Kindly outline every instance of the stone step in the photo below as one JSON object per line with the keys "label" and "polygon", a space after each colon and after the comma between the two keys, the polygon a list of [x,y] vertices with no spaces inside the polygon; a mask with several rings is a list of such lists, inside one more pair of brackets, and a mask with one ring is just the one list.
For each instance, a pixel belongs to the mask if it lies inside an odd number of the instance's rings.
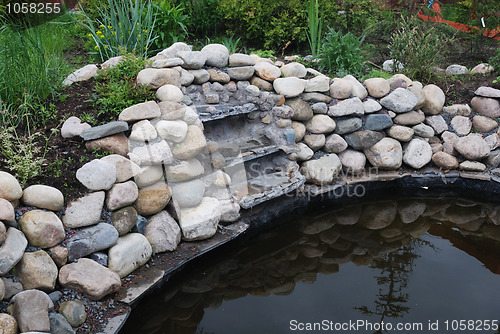
{"label": "stone step", "polygon": [[257,111],[258,109],[256,105],[252,103],[247,103],[240,106],[223,105],[219,104],[209,105],[197,105],[195,106],[200,119],[203,123],[222,119],[232,116],[247,114],[253,111]]}
{"label": "stone step", "polygon": [[227,163],[225,168],[230,168],[235,166],[246,162],[264,157],[268,155],[274,154],[280,150],[280,148],[274,145],[268,145],[270,146],[259,147],[243,153],[239,156],[232,159],[226,159]]}
{"label": "stone step", "polygon": [[244,209],[248,209],[265,202],[296,190],[305,184],[305,177],[297,171],[286,175],[281,172],[267,174],[254,178],[248,180],[247,183],[248,193],[238,198],[239,205]]}

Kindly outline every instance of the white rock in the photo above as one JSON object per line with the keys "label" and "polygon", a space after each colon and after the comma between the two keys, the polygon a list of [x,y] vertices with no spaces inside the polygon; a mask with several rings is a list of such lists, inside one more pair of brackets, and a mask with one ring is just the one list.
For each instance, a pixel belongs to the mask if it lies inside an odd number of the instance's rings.
{"label": "white rock", "polygon": [[15,177],[10,174],[6,172],[0,171],[0,198],[3,198],[9,201],[13,201],[21,198],[23,192],[21,187],[19,183]]}
{"label": "white rock", "polygon": [[471,130],[472,126],[472,122],[468,117],[460,116],[455,116],[451,121],[451,125],[452,127],[456,132],[459,136],[464,136],[468,134]]}
{"label": "white rock", "polygon": [[361,152],[352,149],[348,149],[338,154],[338,156],[342,164],[343,169],[348,173],[357,174],[363,172],[366,164],[366,159],[365,155]]}
{"label": "white rock", "polygon": [[[14,222],[15,218],[15,213],[13,205],[8,201],[6,199],[0,198],[0,222],[2,221],[7,223],[11,223]],[[3,243],[5,235],[5,227],[4,225],[0,223],[0,245]]]}
{"label": "white rock", "polygon": [[76,82],[79,82],[89,80],[89,79],[98,75],[97,71],[99,70],[95,64],[89,64],[75,71],[69,75],[68,76],[63,82],[63,86],[67,86],[72,84]]}
{"label": "white rock", "polygon": [[306,123],[306,127],[307,131],[308,131],[315,134],[321,134],[333,132],[335,130],[336,124],[334,120],[330,117],[326,115],[319,114],[319,115],[312,116],[314,117]]}
{"label": "white rock", "polygon": [[301,64],[296,62],[292,62],[281,67],[281,73],[282,73],[284,77],[293,77],[304,78],[307,74],[307,70],[304,65]]}
{"label": "white rock", "polygon": [[171,163],[173,160],[173,156],[169,146],[165,140],[161,140],[160,142],[155,143],[137,147],[132,150],[132,152],[128,153],[131,160],[139,166],[144,165],[167,164]]}
{"label": "white rock", "polygon": [[468,73],[468,70],[466,66],[456,64],[452,64],[447,67],[445,71],[447,74],[456,75],[463,75]]}
{"label": "white rock", "polygon": [[217,199],[209,197],[204,197],[198,206],[193,208],[187,208],[182,210],[179,222],[184,240],[189,241],[201,240],[209,238],[215,234],[217,230],[217,226],[221,217],[221,211],[219,202]]}
{"label": "white rock", "polygon": [[175,57],[174,58],[160,59],[156,59],[152,64],[152,68],[166,68],[178,66],[183,66],[184,62],[181,58]]}
{"label": "white rock", "polygon": [[382,107],[376,100],[371,99],[367,99],[367,100],[363,102],[364,110],[365,114],[367,114],[379,111],[383,108]]}
{"label": "white rock", "polygon": [[131,133],[129,137],[129,140],[131,140],[143,142],[148,142],[153,140],[157,138],[158,135],[156,130],[154,126],[152,125],[150,121],[146,120],[142,120],[134,124],[132,127]]}
{"label": "white rock", "polygon": [[178,120],[174,121],[168,121],[162,120],[157,123],[156,128],[160,137],[166,140],[178,143],[182,142],[186,137],[188,129],[188,125],[183,121]]}
{"label": "white rock", "polygon": [[388,60],[384,61],[383,66],[383,70],[389,72],[402,70],[404,68],[403,64],[399,63],[399,61],[396,65],[396,61],[393,59]]}
{"label": "white rock", "polygon": [[77,170],[76,174],[76,178],[86,187],[91,190],[106,190],[110,189],[112,185],[116,182],[116,169],[114,165],[98,159],[95,159],[87,163]]}
{"label": "white rock", "polygon": [[418,98],[413,93],[406,89],[398,87],[392,92],[388,95],[380,100],[380,104],[388,109],[393,111],[396,113],[404,113],[412,110],[416,106],[418,102]]}
{"label": "white rock", "polygon": [[111,58],[110,58],[103,63],[102,62],[101,68],[104,69],[108,68],[112,68],[119,64],[119,63],[125,59],[125,57],[123,56],[116,56]]}
{"label": "white rock", "polygon": [[78,117],[72,116],[71,115],[64,123],[61,129],[61,136],[64,138],[71,138],[79,136],[82,132],[91,128],[91,127],[92,126],[87,123],[82,123],[80,119]]}
{"label": "white rock", "polygon": [[229,56],[229,52],[226,46],[219,44],[209,44],[202,48],[201,53],[205,56],[206,60],[206,66],[222,67],[226,67],[228,64]]}
{"label": "white rock", "polygon": [[118,274],[122,278],[133,272],[137,268],[148,262],[152,254],[152,248],[148,240],[144,235],[137,233],[131,233],[119,238],[116,244],[108,250],[108,268]]}
{"label": "white rock", "polygon": [[207,60],[206,55],[200,51],[180,51],[182,52],[178,52],[178,57],[182,59],[184,62],[183,68],[187,69],[201,69],[205,64]]}
{"label": "white rock", "polygon": [[468,160],[479,160],[484,158],[490,155],[490,149],[486,141],[478,134],[470,134],[466,136],[459,138],[455,143],[454,148]]}
{"label": "white rock", "polygon": [[435,115],[440,113],[443,109],[445,101],[445,95],[443,91],[437,86],[433,84],[423,86],[423,92],[425,101],[422,110],[426,115]]}
{"label": "white rock", "polygon": [[64,205],[64,197],[61,191],[53,187],[42,185],[32,185],[24,190],[22,200],[25,205],[30,206],[34,206],[39,208],[46,209],[53,211],[58,211],[62,209]]}
{"label": "white rock", "polygon": [[315,77],[306,81],[305,92],[328,92],[330,88],[329,82],[330,80],[329,78],[323,75],[319,75]]}
{"label": "white rock", "polygon": [[182,42],[176,42],[169,47],[163,50],[156,55],[162,57],[167,58],[171,58],[178,57],[178,53],[180,52],[187,51],[191,51],[192,47]]}
{"label": "white rock", "polygon": [[309,148],[306,144],[302,143],[298,143],[297,146],[297,158],[296,156],[297,161],[306,161],[310,159],[311,159],[314,154],[314,151]]}
{"label": "white rock", "polygon": [[365,79],[364,84],[368,91],[369,95],[376,98],[380,98],[385,96],[386,95],[390,92],[390,86],[387,80],[382,78],[370,78],[366,80]]}
{"label": "white rock", "polygon": [[128,180],[138,175],[140,171],[140,167],[136,164],[130,160],[120,155],[112,154],[101,158],[101,160],[114,165],[116,170],[116,182],[123,182]]}
{"label": "white rock", "polygon": [[234,53],[229,56],[229,65],[233,67],[246,66],[252,66],[256,64],[256,61],[250,56],[245,54],[239,53]]}
{"label": "white rock", "polygon": [[160,109],[159,105],[154,101],[149,101],[147,102],[139,103],[123,110],[118,117],[119,121],[133,122],[142,120],[147,119],[151,119],[156,118],[161,116]]}
{"label": "white rock", "polygon": [[170,215],[167,211],[161,211],[161,212],[151,217],[146,224],[144,235],[148,240],[152,247],[152,253],[159,253],[168,251],[172,251],[176,249],[181,240],[181,232],[178,224]]}
{"label": "white rock", "polygon": [[105,198],[105,192],[101,191],[86,195],[73,202],[69,203],[65,211],[62,221],[65,227],[72,228],[78,228],[97,224],[100,220],[102,210]]}
{"label": "white rock", "polygon": [[176,103],[180,103],[183,99],[184,95],[180,89],[176,86],[169,84],[167,84],[162,86],[158,89],[156,93],[156,97],[161,101],[171,101]]}
{"label": "white rock", "polygon": [[371,164],[376,167],[383,169],[396,169],[401,167],[402,161],[402,148],[400,142],[392,138],[385,137],[378,142],[370,148],[364,150],[365,155]]}
{"label": "white rock", "polygon": [[312,183],[319,185],[325,185],[333,183],[336,178],[341,170],[342,166],[341,162],[337,155],[332,153],[323,156],[318,159],[314,160],[310,160],[303,163],[300,170],[303,175],[305,175],[307,182]]}
{"label": "white rock", "polygon": [[471,70],[471,73],[476,73],[485,74],[490,73],[494,71],[494,68],[490,65],[486,63],[482,63],[477,65]]}
{"label": "white rock", "polygon": [[354,97],[349,99],[340,101],[335,105],[329,107],[328,115],[335,117],[345,116],[349,115],[353,115],[360,116],[364,114],[364,106],[359,97]]}
{"label": "white rock", "polygon": [[346,75],[343,79],[345,79],[349,80],[352,84],[352,95],[355,97],[360,97],[358,98],[362,100],[364,99],[368,96],[368,92],[367,90],[354,76],[350,75]]}
{"label": "white rock", "polygon": [[448,130],[448,126],[446,122],[442,116],[440,115],[437,115],[433,116],[427,116],[426,119],[426,123],[433,128],[436,134],[440,134]]}
{"label": "white rock", "polygon": [[353,90],[353,84],[350,80],[343,78],[344,79],[336,78],[335,78],[330,86],[330,95],[332,98],[339,99],[345,99],[349,98]]}
{"label": "white rock", "polygon": [[387,130],[387,134],[391,137],[395,139],[403,142],[407,142],[411,140],[412,139],[414,134],[414,130],[411,128],[404,126],[399,125],[395,125],[393,126]]}
{"label": "white rock", "polygon": [[106,204],[107,208],[111,211],[115,211],[119,209],[133,204],[136,200],[138,196],[138,188],[136,184],[132,181],[127,181],[127,182],[115,184],[108,192],[106,198]]}
{"label": "white rock", "polygon": [[136,175],[134,179],[139,188],[142,188],[151,185],[155,183],[163,177],[163,170],[162,165],[152,165],[148,166],[143,166],[145,167],[140,168],[140,172]]}
{"label": "white rock", "polygon": [[174,69],[168,68],[157,69],[153,68],[147,68],[142,70],[138,73],[136,81],[138,85],[144,85],[156,89],[166,84],[172,84],[177,86],[181,86],[181,74]]}
{"label": "white rock", "polygon": [[260,61],[262,62],[257,62],[254,66],[255,73],[261,78],[268,81],[272,82],[277,79],[281,77],[281,71],[278,67],[268,63],[269,62]]}
{"label": "white rock", "polygon": [[432,151],[431,147],[425,140],[416,138],[410,141],[405,147],[403,155],[403,162],[412,167],[416,169],[420,169],[431,161],[432,157]]}
{"label": "white rock", "polygon": [[303,92],[305,88],[306,82],[305,80],[294,77],[289,77],[287,78],[279,78],[273,81],[273,86],[276,92],[281,95],[285,96],[285,98],[289,98],[298,96]]}
{"label": "white rock", "polygon": [[0,276],[3,276],[9,272],[21,259],[28,244],[27,240],[23,233],[19,230],[11,227],[7,231],[6,238],[4,242],[0,248]]}
{"label": "white rock", "polygon": [[165,173],[168,182],[184,182],[196,178],[204,174],[204,168],[200,161],[196,158],[192,158],[188,160],[181,160],[177,163],[166,167]]}

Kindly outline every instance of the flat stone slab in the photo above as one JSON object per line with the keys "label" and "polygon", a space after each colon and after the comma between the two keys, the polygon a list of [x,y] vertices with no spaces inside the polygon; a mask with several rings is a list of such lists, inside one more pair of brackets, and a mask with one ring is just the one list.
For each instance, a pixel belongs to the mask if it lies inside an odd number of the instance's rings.
{"label": "flat stone slab", "polygon": [[117,121],[98,126],[93,127],[84,131],[79,136],[86,141],[98,139],[116,134],[127,131],[129,128],[128,123],[124,121]]}

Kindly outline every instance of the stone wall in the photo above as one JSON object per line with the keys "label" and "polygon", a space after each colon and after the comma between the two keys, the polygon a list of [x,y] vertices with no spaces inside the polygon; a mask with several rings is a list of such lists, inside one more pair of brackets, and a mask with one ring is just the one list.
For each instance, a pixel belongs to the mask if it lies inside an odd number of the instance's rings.
{"label": "stone wall", "polygon": [[[343,183],[345,179],[364,175],[367,170],[405,172],[433,168],[444,174],[450,170],[460,170],[481,176],[484,171],[495,181],[500,157],[497,119],[500,115],[500,91],[480,86],[471,102],[472,108],[467,105],[445,106],[446,96],[435,84],[425,86],[398,73],[390,79],[374,78],[361,83],[355,77],[331,78],[295,62],[276,62],[253,55],[232,54],[222,45],[212,44],[193,52],[187,44],[177,43],[152,58],[149,66],[139,73],[137,82],[156,91],[157,100],[137,104],[123,110],[116,121],[93,128],[73,116],[64,123],[60,134],[65,138],[81,137],[89,148],[102,148],[115,154],[91,161],[78,170],[76,178],[88,188],[88,194],[65,205],[62,193],[51,186],[33,185],[23,190],[12,175],[0,171],[0,297],[12,303],[11,310],[21,331],[49,332],[50,327],[64,322],[51,312],[54,304],[46,294],[58,289],[75,291],[91,300],[99,300],[118,290],[131,272],[148,263],[153,254],[175,251],[180,243],[207,239],[213,236],[219,227],[238,221],[241,211],[286,194],[297,194],[309,189],[307,184],[325,187]],[[97,75],[97,66],[89,65],[68,76],[66,83],[71,84]],[[102,67],[114,66],[122,59],[118,57],[107,61]],[[29,320],[34,310],[43,309],[36,321]],[[55,306],[60,310],[60,303],[56,293]],[[68,319],[76,327],[82,324]],[[32,298],[40,302],[29,305]]]}

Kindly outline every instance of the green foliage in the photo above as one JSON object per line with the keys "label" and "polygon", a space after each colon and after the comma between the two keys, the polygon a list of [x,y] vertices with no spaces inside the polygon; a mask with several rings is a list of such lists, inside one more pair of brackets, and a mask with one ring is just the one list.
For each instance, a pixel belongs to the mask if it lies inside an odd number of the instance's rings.
{"label": "green foliage", "polygon": [[238,45],[241,39],[242,38],[234,38],[234,35],[228,37],[226,36],[222,38],[221,43],[222,44],[228,49],[230,54],[235,53],[239,50]]}
{"label": "green foliage", "polygon": [[28,124],[28,136],[24,137],[18,135],[16,128],[12,126],[4,128],[0,133],[0,152],[4,157],[3,161],[6,167],[13,172],[23,188],[26,184],[28,180],[32,179],[41,174],[42,170],[42,165],[46,162],[45,157],[48,150],[47,144],[49,139],[43,133],[30,133],[29,122]]}
{"label": "green foliage", "polygon": [[222,18],[222,16],[219,10],[219,0],[173,0],[172,3],[176,5],[181,5],[185,10],[187,17],[185,24],[188,31],[198,39],[203,39],[206,37],[212,37],[218,35],[218,27]]}
{"label": "green foliage", "polygon": [[6,22],[0,23],[0,71],[0,100],[3,107],[0,116],[0,124],[11,124],[16,127],[24,120],[33,123],[44,123],[46,114],[40,111],[40,107],[49,96],[55,96],[57,89],[61,86],[64,76],[71,71],[63,56],[64,50],[72,45],[66,41],[68,37],[67,26],[64,21],[54,21],[41,25],[21,30],[17,29]]}
{"label": "green foliage", "polygon": [[432,69],[441,60],[443,51],[451,39],[447,38],[441,34],[437,32],[433,26],[424,24],[416,18],[401,18],[401,27],[393,33],[391,43],[389,46],[391,53],[391,57],[404,66],[403,72],[409,77],[416,80],[427,81],[432,73]]}
{"label": "green foliage", "polygon": [[342,27],[342,30],[350,32],[363,33],[366,28],[372,25],[380,22],[379,18],[380,12],[374,1],[366,0],[343,0],[341,6],[340,6],[338,15],[334,18],[332,23],[327,22],[331,25],[333,23],[336,26]]}
{"label": "green foliage", "polygon": [[381,70],[373,69],[367,74],[361,77],[360,81],[363,82],[367,79],[372,78],[380,78],[389,79],[394,75],[392,74]]}
{"label": "green foliage", "polygon": [[487,0],[467,0],[449,4],[443,4],[441,7],[442,17],[448,20],[478,27],[482,27],[482,23],[481,18],[484,18],[485,28],[488,29],[496,29],[500,24],[500,16],[495,15],[500,9],[500,2]]}
{"label": "green foliage", "polygon": [[150,92],[147,86],[136,85],[136,77],[140,70],[144,69],[145,60],[130,55],[125,55],[125,60],[121,61],[117,66],[100,70],[94,90],[96,94],[95,99],[93,104],[97,111],[96,117],[90,117],[86,119],[95,125],[99,118],[104,118],[107,120],[112,120],[124,109],[132,105],[152,99],[154,99],[154,93]]}
{"label": "green foliage", "polygon": [[89,36],[93,42],[95,53],[99,55],[101,60],[104,61],[112,57],[120,55],[125,51],[141,57],[146,58],[155,39],[153,35],[155,24],[154,8],[151,2],[146,3],[141,0],[108,0],[108,7],[98,7],[98,17],[94,21],[83,9],[82,12],[85,17],[86,21],[84,25],[89,31]]}
{"label": "green foliage", "polygon": [[259,50],[253,50],[251,53],[251,54],[255,54],[262,58],[269,58],[273,60],[274,62],[276,59],[276,57],[274,55],[274,51],[270,50],[263,50],[257,49]]}
{"label": "green foliage", "polygon": [[494,68],[497,73],[500,73],[500,48],[497,48],[496,50],[496,54],[492,57],[489,60],[489,65],[490,65]]}
{"label": "green foliage", "polygon": [[159,50],[164,49],[176,42],[184,40],[188,33],[185,23],[187,22],[188,16],[184,14],[184,8],[180,5],[173,5],[168,0],[164,0],[155,4],[156,11],[155,18],[154,36],[158,37],[154,41],[154,46]]}
{"label": "green foliage", "polygon": [[306,34],[307,28],[307,13],[302,0],[279,0],[275,1],[245,0],[220,0],[219,5],[219,11],[223,17],[223,21],[224,29],[230,34],[241,36],[247,45],[251,47],[280,50],[290,43],[295,46],[300,45],[307,40]]}
{"label": "green foliage", "polygon": [[318,0],[307,0],[308,25],[308,32],[307,36],[310,47],[311,53],[313,57],[317,56],[320,50],[321,46],[321,42],[322,22],[319,16],[319,9]]}
{"label": "green foliage", "polygon": [[325,71],[330,75],[343,75],[347,74],[360,75],[363,69],[363,58],[361,52],[361,45],[363,41],[363,37],[361,40],[351,33],[343,34],[339,31],[336,31],[332,28],[330,28],[323,41],[323,45],[318,58],[320,59],[318,65],[321,70]]}

